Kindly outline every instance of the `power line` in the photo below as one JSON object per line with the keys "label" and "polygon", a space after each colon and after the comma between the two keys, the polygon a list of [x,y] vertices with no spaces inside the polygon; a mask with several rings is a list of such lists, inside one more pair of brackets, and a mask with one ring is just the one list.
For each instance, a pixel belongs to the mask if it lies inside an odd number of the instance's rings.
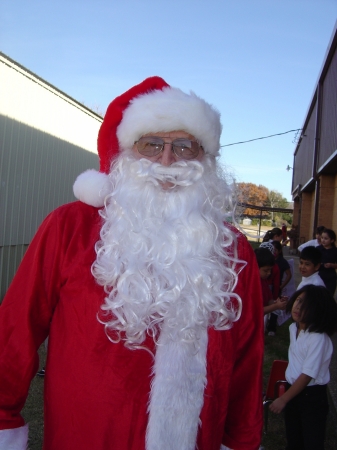
{"label": "power line", "polygon": [[277,136],[282,135],[293,132],[297,132],[303,129],[301,129],[301,128],[299,129],[290,130],[288,131],[271,135],[257,138],[252,139],[244,141],[237,142],[229,144],[221,145],[220,148],[230,146],[241,144],[242,144],[254,141],[259,140],[265,139]]}

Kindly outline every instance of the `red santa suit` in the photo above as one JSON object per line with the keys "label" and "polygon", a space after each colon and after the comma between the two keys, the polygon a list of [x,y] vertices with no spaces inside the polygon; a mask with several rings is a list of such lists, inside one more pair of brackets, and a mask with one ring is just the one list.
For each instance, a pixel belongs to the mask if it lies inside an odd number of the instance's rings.
{"label": "red santa suit", "polygon": [[[25,423],[19,414],[25,402],[31,380],[38,368],[38,348],[49,334],[49,345],[45,382],[45,423],[44,450],[88,449],[145,450],[145,436],[153,359],[146,350],[128,350],[123,343],[113,344],[108,340],[103,327],[97,320],[97,314],[104,298],[103,288],[97,285],[90,272],[95,256],[94,246],[98,239],[101,223],[97,208],[77,202],[59,208],[47,217],[30,245],[14,280],[0,309],[1,322],[0,333],[0,429],[20,427]],[[243,304],[241,318],[228,331],[216,331],[210,328],[207,355],[207,381],[197,440],[198,450],[219,450],[221,441],[234,450],[250,450],[258,448],[261,436],[261,375],[263,346],[262,323],[263,316],[258,272],[251,247],[245,237],[239,236],[239,258],[249,263],[239,276],[236,292],[241,296]],[[155,354],[155,346],[149,336],[144,344]]]}
{"label": "red santa suit", "polygon": [[[95,245],[100,238],[102,223],[98,208],[78,201],[58,208],[45,219],[29,247],[0,309],[0,430],[0,446],[0,450],[7,449],[1,438],[10,429],[21,431],[24,421],[20,414],[28,393],[30,383],[38,368],[38,348],[49,335],[45,382],[45,407],[44,450],[154,450],[170,449],[175,450],[220,450],[221,443],[234,450],[253,450],[259,448],[262,425],[262,404],[263,314],[259,274],[254,254],[246,238],[232,228],[237,235],[237,258],[247,263],[239,275],[235,291],[242,299],[242,315],[229,330],[220,331],[209,326],[205,351],[206,376],[202,402],[194,424],[197,436],[187,444],[178,440],[174,447],[156,436],[156,414],[149,420],[148,408],[153,404],[153,387],[158,382],[158,371],[153,375],[153,366],[158,365],[160,349],[149,335],[141,346],[151,350],[126,348],[124,341],[115,344],[109,340],[104,327],[97,317],[106,295],[102,286],[98,285],[91,272],[92,265],[96,258]],[[178,402],[172,406],[169,395],[163,408],[169,424],[176,423],[166,434],[190,427],[189,407],[194,401],[192,387],[196,374],[181,372],[181,379],[187,402]],[[207,150],[217,152],[220,128],[214,133],[210,131],[210,138],[202,142],[205,133],[201,131],[201,142]],[[146,434],[152,436],[151,447],[147,442]],[[165,390],[165,377],[160,389]],[[103,165],[107,167],[110,154]],[[194,135],[199,139],[197,127]],[[178,127],[169,124],[171,130]],[[165,427],[165,422],[158,427]]]}

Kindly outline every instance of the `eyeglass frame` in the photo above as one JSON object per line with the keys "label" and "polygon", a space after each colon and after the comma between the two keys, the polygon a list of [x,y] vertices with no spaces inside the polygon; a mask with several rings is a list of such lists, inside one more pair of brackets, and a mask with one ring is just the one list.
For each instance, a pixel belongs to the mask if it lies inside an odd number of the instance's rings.
{"label": "eyeglass frame", "polygon": [[[153,157],[157,156],[164,151],[165,147],[167,144],[171,145],[171,150],[177,158],[188,161],[191,161],[195,159],[199,156],[200,150],[201,148],[204,152],[204,149],[202,145],[201,145],[199,141],[186,138],[176,138],[169,142],[164,141],[164,138],[163,138],[159,136],[142,136],[136,141],[134,141],[134,145],[136,145],[137,151],[138,151],[140,155],[148,157]],[[185,159],[177,154],[175,150],[174,141],[184,140],[193,143],[197,143],[199,147],[197,154],[192,158],[190,159]],[[158,153],[156,153],[152,155],[145,155],[140,152],[137,145],[138,143],[142,138],[152,138],[161,139],[162,141],[161,148]],[[159,142],[158,145],[160,145]]]}

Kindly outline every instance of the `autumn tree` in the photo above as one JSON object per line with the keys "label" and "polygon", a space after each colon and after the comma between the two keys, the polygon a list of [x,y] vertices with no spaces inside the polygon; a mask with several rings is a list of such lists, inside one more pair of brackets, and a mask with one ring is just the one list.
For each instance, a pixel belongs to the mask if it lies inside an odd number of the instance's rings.
{"label": "autumn tree", "polygon": [[[269,191],[265,186],[261,185],[257,185],[253,183],[238,183],[237,186],[238,202],[242,203],[246,203],[257,206],[265,206],[268,196]],[[247,208],[242,211],[243,215],[251,216],[255,216],[259,214],[258,210],[255,210],[251,208]]]}
{"label": "autumn tree", "polygon": [[[288,208],[288,200],[283,197],[281,193],[275,190],[269,190],[265,186],[252,183],[237,183],[237,197],[239,203],[254,205],[261,207],[278,208]],[[292,214],[282,213],[278,212],[278,213],[262,211],[262,218],[266,219],[267,218],[273,221],[287,221],[288,223],[292,223]],[[246,208],[242,207],[238,209],[238,214],[241,216],[247,216],[252,217],[260,216],[261,211],[253,208]]]}

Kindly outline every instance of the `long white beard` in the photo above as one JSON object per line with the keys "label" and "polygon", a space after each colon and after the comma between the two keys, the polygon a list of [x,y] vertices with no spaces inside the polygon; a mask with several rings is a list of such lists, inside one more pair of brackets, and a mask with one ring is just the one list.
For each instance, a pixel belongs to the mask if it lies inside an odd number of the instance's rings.
{"label": "long white beard", "polygon": [[[124,153],[115,161],[110,174],[112,189],[105,202],[105,207],[101,213],[104,221],[96,248],[97,257],[92,268],[92,272],[98,283],[104,286],[107,295],[102,309],[106,312],[99,318],[105,325],[108,337],[114,342],[124,339],[127,346],[136,347],[143,343],[147,333],[157,339],[165,321],[166,338],[178,342],[192,343],[197,350],[199,337],[209,325],[222,330],[231,327],[232,322],[238,319],[241,311],[241,299],[233,293],[242,264],[236,257],[236,235],[223,224],[224,210],[230,206],[231,193],[225,182],[216,174],[214,159],[206,156],[203,163],[195,161],[182,161],[166,167]],[[160,184],[167,181],[173,186],[165,191]]]}

